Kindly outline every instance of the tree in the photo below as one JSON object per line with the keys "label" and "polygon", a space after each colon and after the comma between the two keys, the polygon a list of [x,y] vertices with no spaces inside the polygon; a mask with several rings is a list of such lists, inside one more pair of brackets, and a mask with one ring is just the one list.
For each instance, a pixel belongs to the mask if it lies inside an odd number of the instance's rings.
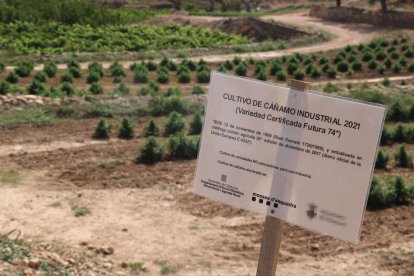
{"label": "tree", "polygon": [[[387,5],[387,0],[379,0],[381,4],[381,8],[382,12],[386,12],[388,10]],[[378,0],[368,0],[369,4],[371,5],[375,4]]]}
{"label": "tree", "polygon": [[119,130],[118,137],[122,139],[132,139],[134,136],[134,130],[132,125],[128,119],[127,118],[123,118],[120,129]]}
{"label": "tree", "polygon": [[109,139],[109,133],[111,129],[111,125],[108,125],[108,124],[105,119],[101,118],[95,128],[95,131],[92,137],[95,139]]}
{"label": "tree", "polygon": [[181,10],[181,6],[182,2],[181,0],[171,0],[167,1],[170,2],[173,6],[175,10]]}

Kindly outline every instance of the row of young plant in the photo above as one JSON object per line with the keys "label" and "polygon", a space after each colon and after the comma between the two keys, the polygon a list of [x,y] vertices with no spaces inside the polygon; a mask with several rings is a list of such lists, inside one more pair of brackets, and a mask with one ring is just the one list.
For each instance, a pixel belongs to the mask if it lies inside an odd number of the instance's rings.
{"label": "row of young plant", "polygon": [[376,209],[385,208],[397,205],[404,205],[408,204],[413,201],[414,193],[414,187],[413,183],[405,180],[400,176],[391,177],[387,177],[383,180],[376,176],[374,176],[372,181],[367,204],[367,207],[371,209]]}
{"label": "row of young plant", "polygon": [[380,141],[381,145],[390,145],[394,143],[414,143],[414,126],[410,126],[402,123],[398,123],[393,127],[384,126],[383,129]]}
{"label": "row of young plant", "polygon": [[189,25],[185,26],[177,24],[167,24],[153,25],[145,24],[123,25],[103,25],[94,27],[89,25],[83,25],[79,24],[67,25],[56,22],[48,22],[39,24],[18,21],[18,22],[7,24],[0,23],[0,34],[2,38],[1,48],[11,54],[34,54],[38,55],[55,54],[66,52],[112,52],[158,50],[195,48],[208,47],[215,47],[225,45],[237,45],[251,43],[250,39],[242,36],[230,34],[204,27],[197,27]]}
{"label": "row of young plant", "polygon": [[[394,153],[395,166],[399,167],[408,168],[412,168],[413,165],[412,160],[413,157],[411,152],[406,151],[406,144],[401,144],[397,152]],[[390,156],[386,153],[384,151],[380,150],[378,153],[376,162],[375,167],[375,168],[380,169],[387,169],[387,166],[390,159]]]}
{"label": "row of young plant", "polygon": [[[154,120],[150,120],[148,124],[144,126],[144,131],[143,133],[144,137],[156,137],[162,135],[166,137],[180,133],[184,133],[186,127],[186,123],[183,115],[177,112],[172,111],[169,116],[165,123],[163,132],[161,132],[160,127],[156,124]],[[94,131],[93,138],[98,139],[109,139],[112,125],[107,122],[104,118],[101,118],[96,126]],[[118,130],[118,138],[123,139],[133,139],[135,136],[134,126],[128,118],[124,118],[121,123]],[[200,135],[202,128],[202,117],[201,113],[197,112],[193,116],[189,124],[189,128],[188,135]]]}

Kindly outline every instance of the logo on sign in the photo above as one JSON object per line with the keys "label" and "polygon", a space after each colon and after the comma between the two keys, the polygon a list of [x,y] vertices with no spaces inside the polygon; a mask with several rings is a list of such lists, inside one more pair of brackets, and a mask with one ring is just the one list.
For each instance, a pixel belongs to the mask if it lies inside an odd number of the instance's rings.
{"label": "logo on sign", "polygon": [[313,204],[309,204],[309,209],[307,211],[307,216],[310,218],[308,219],[312,219],[316,217],[317,215],[317,207],[316,205],[312,203]]}

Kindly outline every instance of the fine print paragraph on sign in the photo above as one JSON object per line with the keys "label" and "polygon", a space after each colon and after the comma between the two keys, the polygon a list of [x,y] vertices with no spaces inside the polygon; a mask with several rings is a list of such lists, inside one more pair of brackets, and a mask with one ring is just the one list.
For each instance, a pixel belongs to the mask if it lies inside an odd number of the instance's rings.
{"label": "fine print paragraph on sign", "polygon": [[385,114],[384,106],[311,92],[301,92],[284,86],[213,72],[211,79],[193,192],[199,195],[223,202],[243,209],[276,217],[293,224],[347,241],[355,243],[359,241],[362,222]]}

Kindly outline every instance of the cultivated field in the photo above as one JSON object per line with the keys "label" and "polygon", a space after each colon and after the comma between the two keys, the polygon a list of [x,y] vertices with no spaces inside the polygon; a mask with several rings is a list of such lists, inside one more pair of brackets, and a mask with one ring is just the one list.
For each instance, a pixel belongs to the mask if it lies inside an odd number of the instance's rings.
{"label": "cultivated field", "polygon": [[[41,11],[34,13],[29,9],[12,13],[15,18],[0,15],[0,173],[0,275],[255,275],[265,216],[239,210],[191,193],[210,73],[214,70],[271,82],[286,84],[292,79],[309,81],[313,90],[387,105],[388,111],[359,245],[354,245],[285,224],[277,275],[414,275],[414,196],[412,154],[414,150],[414,31],[398,28],[330,22],[308,16],[311,5],[304,0],[294,4],[269,0],[267,8],[250,12],[254,19],[246,19],[246,11],[208,11],[206,7],[183,6],[187,11],[176,12],[169,6],[146,11],[131,9],[150,4],[131,1],[122,9],[111,6],[82,6],[80,1],[67,1],[66,9],[80,5],[79,11],[73,10],[73,22],[59,14],[59,7],[46,0],[46,7],[55,7],[48,20]],[[277,36],[267,37],[263,27],[276,29]],[[85,16],[81,11],[86,9],[93,11]],[[344,1],[346,5],[356,5],[354,1]],[[0,1],[0,8],[7,11],[5,4]]]}

